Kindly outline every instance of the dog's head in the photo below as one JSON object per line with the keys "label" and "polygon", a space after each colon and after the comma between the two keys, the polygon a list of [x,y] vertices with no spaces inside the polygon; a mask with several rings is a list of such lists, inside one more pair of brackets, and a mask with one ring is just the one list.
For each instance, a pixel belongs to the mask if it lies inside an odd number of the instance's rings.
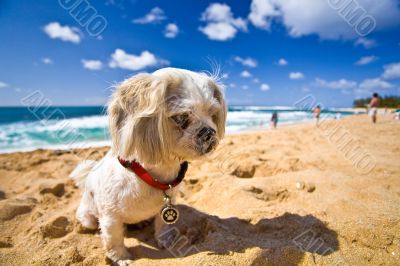
{"label": "dog's head", "polygon": [[108,109],[113,152],[126,159],[138,159],[143,162],[155,164],[175,158],[188,160],[204,155],[216,148],[225,131],[226,107],[222,92],[221,87],[213,78],[203,73],[197,73],[186,70],[171,68],[163,68],[151,74],[139,74],[122,82],[112,96]]}

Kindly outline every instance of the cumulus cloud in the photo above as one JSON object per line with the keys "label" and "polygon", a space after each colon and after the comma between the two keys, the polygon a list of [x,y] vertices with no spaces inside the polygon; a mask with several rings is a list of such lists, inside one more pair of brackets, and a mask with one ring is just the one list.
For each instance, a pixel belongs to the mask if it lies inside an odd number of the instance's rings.
{"label": "cumulus cloud", "polygon": [[244,90],[248,90],[249,88],[249,86],[247,85],[243,85],[242,88]]}
{"label": "cumulus cloud", "polygon": [[378,60],[379,58],[377,56],[373,56],[373,55],[371,56],[367,56],[361,57],[356,63],[355,61],[355,65],[361,66],[366,65],[367,65]]}
{"label": "cumulus cloud", "polygon": [[269,30],[272,18],[281,14],[277,7],[273,2],[274,1],[264,0],[253,0],[251,3],[250,9],[251,11],[248,17],[250,21],[251,21],[253,25],[260,28]]}
{"label": "cumulus cloud", "polygon": [[[376,31],[397,25],[400,17],[400,13],[397,0],[383,0],[379,1],[373,0],[343,1],[332,1],[310,0],[299,1],[295,0],[252,0],[250,10],[249,19],[254,26],[262,29],[269,30],[272,21],[283,24],[287,29],[289,33],[292,37],[298,37],[312,34],[316,34],[322,39],[356,39],[358,35],[354,27],[347,22],[342,16],[340,12],[352,9],[347,7],[352,4],[358,5],[366,11],[366,15],[373,17],[376,22]],[[351,22],[353,18],[356,25],[360,21],[360,17],[353,17],[350,11],[347,21]],[[340,3],[340,5],[335,5],[331,3]],[[345,11],[344,16],[348,15]]]}
{"label": "cumulus cloud", "polygon": [[240,76],[244,78],[248,78],[252,77],[252,75],[249,71],[245,70],[241,72]]}
{"label": "cumulus cloud", "polygon": [[333,81],[327,81],[323,79],[317,78],[316,79],[313,85],[321,88],[338,89],[342,91],[342,93],[347,94],[351,93],[351,89],[357,97],[366,96],[376,91],[386,90],[394,87],[394,85],[380,78],[374,78],[366,79],[359,83],[358,82],[344,79],[341,79]]}
{"label": "cumulus cloud", "polygon": [[132,20],[133,23],[140,24],[154,24],[159,23],[166,19],[167,19],[164,12],[161,8],[157,7],[155,7],[151,9],[150,12],[143,17]]}
{"label": "cumulus cloud", "polygon": [[81,62],[83,67],[90,70],[101,70],[103,66],[103,63],[99,60],[90,60],[82,59]]}
{"label": "cumulus cloud", "polygon": [[41,61],[45,64],[53,64],[53,60],[50,58],[44,57],[46,58],[42,58]]}
{"label": "cumulus cloud", "polygon": [[0,80],[0,89],[3,88],[9,87],[8,86],[8,84],[4,82],[1,82]]}
{"label": "cumulus cloud", "polygon": [[120,49],[116,49],[114,53],[111,55],[111,59],[108,65],[112,68],[118,68],[136,71],[136,70],[140,70],[145,68],[154,66],[159,65],[166,65],[170,63],[168,61],[156,58],[155,55],[148,51],[143,51],[140,55],[128,54],[124,50]]}
{"label": "cumulus cloud", "polygon": [[384,66],[384,72],[382,75],[383,78],[386,79],[400,79],[400,62],[396,63],[395,63],[387,65]]}
{"label": "cumulus cloud", "polygon": [[394,88],[394,85],[380,78],[374,78],[370,79],[366,79],[360,83],[358,87],[354,90],[356,97],[360,97],[369,96],[373,93],[375,92],[382,91]]}
{"label": "cumulus cloud", "polygon": [[220,22],[222,23],[211,23],[204,27],[200,28],[200,29],[204,34],[208,36],[209,39],[219,41],[225,41],[231,39],[235,36],[237,31],[232,25],[225,23]]}
{"label": "cumulus cloud", "polygon": [[327,81],[323,79],[317,78],[316,79],[314,83],[317,87],[327,88],[334,89],[339,89],[344,90],[349,89],[353,89],[357,87],[357,82],[353,81],[350,81],[345,79],[341,79],[333,81]]}
{"label": "cumulus cloud", "polygon": [[278,65],[283,66],[284,66],[288,65],[288,61],[286,59],[283,58],[279,59],[278,64]]}
{"label": "cumulus cloud", "polygon": [[81,39],[79,33],[80,33],[79,29],[72,27],[66,26],[62,26],[57,22],[52,22],[43,27],[43,31],[52,39],[59,39],[63,41],[75,43],[75,44],[79,43]]}
{"label": "cumulus cloud", "polygon": [[252,68],[257,67],[257,61],[254,59],[249,57],[245,58],[239,57],[240,56],[235,56],[234,59],[235,61],[240,63],[245,66],[252,67]]}
{"label": "cumulus cloud", "polygon": [[230,83],[229,86],[231,88],[235,88],[236,86],[236,84],[234,83]]}
{"label": "cumulus cloud", "polygon": [[365,79],[359,86],[357,90],[358,92],[362,91],[367,92],[371,92],[375,90],[381,90],[390,89],[394,87],[392,84],[379,78],[376,78],[372,79]]}
{"label": "cumulus cloud", "polygon": [[367,49],[369,49],[375,47],[377,45],[375,40],[366,38],[364,37],[360,38],[359,38],[355,41],[354,45],[357,46],[362,46]]}
{"label": "cumulus cloud", "polygon": [[229,5],[225,4],[217,3],[211,3],[207,8],[201,15],[201,20],[207,23],[204,27],[200,27],[199,30],[205,34],[210,40],[222,41],[226,41],[235,37],[236,33],[240,30],[241,31],[247,31],[247,22],[243,19],[239,17],[235,19]]}
{"label": "cumulus cloud", "polygon": [[304,78],[304,74],[300,72],[292,72],[289,74],[289,78],[293,80],[297,80],[302,79]]}
{"label": "cumulus cloud", "polygon": [[262,85],[261,83],[260,90],[262,91],[266,91],[270,90],[270,86],[268,84],[264,83]]}
{"label": "cumulus cloud", "polygon": [[165,26],[164,36],[167,38],[174,38],[178,35],[179,31],[179,27],[174,23],[170,23]]}

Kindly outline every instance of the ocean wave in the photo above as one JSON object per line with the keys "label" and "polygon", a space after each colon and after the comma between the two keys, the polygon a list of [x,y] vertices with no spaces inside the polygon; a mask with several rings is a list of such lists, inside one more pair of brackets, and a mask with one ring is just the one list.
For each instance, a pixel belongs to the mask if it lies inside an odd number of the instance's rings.
{"label": "ocean wave", "polygon": [[297,109],[293,107],[283,106],[267,106],[269,107],[263,106],[230,106],[229,109],[229,111],[259,111],[257,112],[264,111],[266,112],[271,111],[278,111],[276,110],[282,111],[286,111],[295,110]]}
{"label": "ocean wave", "polygon": [[[106,115],[93,115],[91,116],[86,116],[70,118],[62,120],[42,120],[26,122],[16,122],[5,124],[0,124],[0,153],[43,148],[64,149],[105,145],[109,145],[110,139],[108,129],[108,120]],[[227,118],[226,133],[233,133],[249,130],[269,128],[271,116],[274,111],[278,111],[279,121],[279,125],[283,125],[308,122],[313,120],[312,113],[308,112],[295,110],[290,107],[268,107],[250,106],[240,107],[230,106]],[[322,116],[333,118],[336,113],[332,112],[330,113],[323,113]],[[350,114],[342,113],[343,117]]]}
{"label": "ocean wave", "polygon": [[0,151],[16,150],[38,148],[46,148],[59,145],[63,146],[67,145],[71,147],[87,143],[94,143],[100,141],[105,141],[109,140],[108,128],[108,121],[106,116],[92,116],[90,117],[73,118],[61,120],[41,120],[33,122],[19,122],[0,125]]}

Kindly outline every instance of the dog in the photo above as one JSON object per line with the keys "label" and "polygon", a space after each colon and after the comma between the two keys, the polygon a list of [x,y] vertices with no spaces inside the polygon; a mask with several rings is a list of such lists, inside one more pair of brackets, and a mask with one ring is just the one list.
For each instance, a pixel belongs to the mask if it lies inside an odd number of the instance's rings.
{"label": "dog", "polygon": [[224,135],[227,111],[223,93],[223,87],[213,75],[174,68],[162,68],[150,74],[146,73],[136,75],[122,82],[112,95],[108,105],[109,127],[112,142],[110,151],[99,161],[83,161],[73,171],[70,176],[83,193],[76,215],[82,226],[92,229],[100,228],[101,238],[108,258],[121,265],[133,257],[124,245],[124,224],[133,224],[155,217],[155,236],[159,245],[167,247],[173,243],[160,238],[168,229],[168,225],[163,222],[159,214],[165,203],[165,196],[173,202],[178,188],[171,186],[164,190],[153,187],[127,165],[133,162],[159,184],[171,184],[181,172],[184,162],[197,159],[208,154],[215,149]]}

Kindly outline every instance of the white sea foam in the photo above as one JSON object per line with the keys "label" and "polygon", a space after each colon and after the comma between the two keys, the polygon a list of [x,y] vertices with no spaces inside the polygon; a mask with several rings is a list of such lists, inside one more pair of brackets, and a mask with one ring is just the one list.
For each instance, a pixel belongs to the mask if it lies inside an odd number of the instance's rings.
{"label": "white sea foam", "polygon": [[[53,149],[65,149],[109,145],[108,126],[108,120],[106,116],[102,115],[73,118],[62,120],[43,120],[32,122],[19,122],[0,125],[0,153],[9,152],[32,150],[40,148]],[[251,106],[233,106],[228,113],[227,118],[227,125],[226,129],[227,133],[233,133],[248,130],[268,128],[272,113],[278,110],[279,121],[279,125],[286,124],[302,123],[313,120],[311,112],[298,111],[291,107],[285,107],[277,106],[273,107]],[[334,117],[334,113],[324,115],[330,117]]]}

